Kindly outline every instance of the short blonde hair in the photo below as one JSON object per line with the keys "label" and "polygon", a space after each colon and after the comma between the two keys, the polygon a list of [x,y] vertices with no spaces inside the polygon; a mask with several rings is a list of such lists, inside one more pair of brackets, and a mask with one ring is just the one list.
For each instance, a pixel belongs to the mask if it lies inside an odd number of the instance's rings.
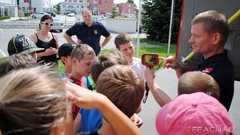
{"label": "short blonde hair", "polygon": [[132,116],[140,105],[141,102],[143,98],[144,92],[144,82],[140,75],[134,71],[129,66],[125,65],[115,65],[113,66],[108,68],[103,71],[100,75],[96,84],[98,92],[104,95],[127,116],[130,117]]}
{"label": "short blonde hair", "polygon": [[219,42],[223,47],[224,45],[227,40],[229,33],[229,27],[228,22],[225,15],[222,13],[214,10],[210,10],[201,13],[195,16],[191,23],[192,23],[192,25],[200,23],[204,24],[203,25],[204,31],[208,33],[208,34],[219,33],[221,36],[221,38]]}
{"label": "short blonde hair", "polygon": [[1,103],[4,107],[0,108],[0,126],[2,134],[13,134],[24,135],[28,134],[49,135],[54,127],[59,126],[60,120],[61,118],[65,118],[67,123],[71,118],[71,105],[68,101],[66,87],[63,81],[59,77],[57,72],[50,70],[46,67],[38,67],[34,68],[26,69],[21,69],[13,72],[0,78],[0,99]]}
{"label": "short blonde hair", "polygon": [[115,51],[105,54],[101,54],[93,60],[91,68],[91,73],[93,81],[96,83],[100,74],[107,68],[118,64],[123,65],[128,65],[128,63],[127,59],[120,51],[116,50]]}
{"label": "short blonde hair", "polygon": [[218,85],[216,81],[209,75],[205,73],[198,71],[194,71],[190,72],[187,72],[180,77],[178,83],[178,95],[184,94],[188,94],[196,92],[204,92],[209,95],[214,97],[217,99],[219,99],[220,94],[220,90]]}
{"label": "short blonde hair", "polygon": [[93,55],[94,57],[96,56],[94,51],[93,48],[86,44],[77,44],[73,49],[71,54],[71,58],[75,57],[78,61],[80,61],[85,58],[85,56],[89,55]]}

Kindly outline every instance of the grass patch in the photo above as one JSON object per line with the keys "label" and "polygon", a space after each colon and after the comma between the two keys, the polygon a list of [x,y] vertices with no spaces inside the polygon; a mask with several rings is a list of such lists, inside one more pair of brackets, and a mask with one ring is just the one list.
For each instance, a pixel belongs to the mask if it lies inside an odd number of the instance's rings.
{"label": "grass patch", "polygon": [[[154,41],[147,38],[140,38],[140,43],[147,44],[151,44],[160,45],[163,44],[157,41]],[[132,38],[134,42],[137,42],[137,38]]]}
{"label": "grass patch", "polygon": [[1,58],[0,59],[0,63],[1,63],[7,58],[9,57],[3,57]]}

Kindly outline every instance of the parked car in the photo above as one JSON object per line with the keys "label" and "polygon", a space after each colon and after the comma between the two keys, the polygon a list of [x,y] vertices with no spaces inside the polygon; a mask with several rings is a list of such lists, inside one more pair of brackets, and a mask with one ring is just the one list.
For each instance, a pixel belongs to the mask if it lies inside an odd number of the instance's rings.
{"label": "parked car", "polygon": [[37,19],[38,17],[38,19],[44,16],[45,15],[50,15],[48,13],[44,12],[39,12],[34,14],[33,15],[32,13],[30,17],[34,19]]}
{"label": "parked car", "polygon": [[57,31],[62,32],[64,27],[64,25],[63,21],[59,18],[53,18],[53,25],[51,30],[59,30]]}
{"label": "parked car", "polygon": [[105,14],[101,14],[100,17],[100,19],[107,19],[107,15]]}
{"label": "parked car", "polygon": [[70,17],[74,17],[75,15],[75,13],[68,13],[67,16]]}
{"label": "parked car", "polygon": [[[57,31],[62,32],[64,27],[64,25],[63,21],[59,18],[53,18],[53,25],[51,29],[51,31]],[[41,28],[39,24],[39,26],[39,31]]]}
{"label": "parked car", "polygon": [[46,12],[49,14],[53,17],[56,17],[56,14],[53,12]]}

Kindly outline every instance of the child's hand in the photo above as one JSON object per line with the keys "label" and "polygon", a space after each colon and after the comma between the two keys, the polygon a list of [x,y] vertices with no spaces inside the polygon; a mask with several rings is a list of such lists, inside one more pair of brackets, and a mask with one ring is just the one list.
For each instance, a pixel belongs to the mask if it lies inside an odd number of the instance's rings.
{"label": "child's hand", "polygon": [[143,123],[142,118],[141,120],[135,112],[131,118],[131,119],[134,123],[134,124],[140,128],[141,127]]}
{"label": "child's hand", "polygon": [[147,82],[152,81],[154,80],[155,76],[154,68],[152,67],[148,67],[148,65],[145,69],[144,73],[145,77],[145,78]]}

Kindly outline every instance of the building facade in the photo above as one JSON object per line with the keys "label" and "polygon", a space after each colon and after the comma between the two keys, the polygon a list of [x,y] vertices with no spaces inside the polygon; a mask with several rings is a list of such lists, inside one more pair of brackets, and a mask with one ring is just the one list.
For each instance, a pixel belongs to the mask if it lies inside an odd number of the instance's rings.
{"label": "building facade", "polygon": [[103,14],[110,13],[112,9],[112,8],[114,5],[113,0],[88,0],[90,4],[89,3],[89,8],[92,9],[93,13],[96,14],[102,13]]}
{"label": "building facade", "polygon": [[36,13],[37,12],[43,12],[44,2],[44,0],[17,0],[17,4],[18,10],[20,10],[24,12]]}
{"label": "building facade", "polygon": [[17,5],[16,0],[0,0],[0,16],[17,16]]}
{"label": "building facade", "polygon": [[65,2],[60,2],[60,14],[66,14],[72,12],[76,14],[81,14],[82,9],[88,6],[90,4],[86,2],[88,1],[86,0],[65,0]]}
{"label": "building facade", "polygon": [[120,12],[118,13],[127,16],[131,15],[133,16],[135,14],[134,9],[135,9],[134,4],[126,3],[114,4],[113,0],[65,0],[65,2],[61,2],[60,5],[60,13],[62,14],[70,12],[73,12],[77,14],[80,14],[83,8],[90,8],[93,12],[94,15],[101,14],[111,14],[112,10],[112,7],[115,6],[117,7],[117,11]]}
{"label": "building facade", "polygon": [[135,10],[134,4],[126,3],[119,3],[121,4],[117,4],[116,7],[117,7],[119,11],[119,15],[120,14],[124,16],[128,16],[129,17],[134,15],[135,13],[134,8]]}
{"label": "building facade", "polygon": [[[81,14],[83,8],[89,8],[94,12],[92,13],[96,15],[99,14],[111,14],[113,5],[114,6],[118,7],[117,8],[118,13],[125,16],[134,15],[134,4],[124,3],[117,4],[115,5],[112,0],[65,0],[64,2],[60,2],[60,14],[65,14],[70,12],[74,12],[76,14]],[[47,11],[43,9],[46,8],[44,5],[46,0],[0,0],[0,16],[8,15],[13,17],[17,17],[18,15],[18,11],[28,12],[33,13]],[[49,7],[48,8],[47,10],[49,10],[53,7]],[[50,5],[51,6],[51,2]]]}

